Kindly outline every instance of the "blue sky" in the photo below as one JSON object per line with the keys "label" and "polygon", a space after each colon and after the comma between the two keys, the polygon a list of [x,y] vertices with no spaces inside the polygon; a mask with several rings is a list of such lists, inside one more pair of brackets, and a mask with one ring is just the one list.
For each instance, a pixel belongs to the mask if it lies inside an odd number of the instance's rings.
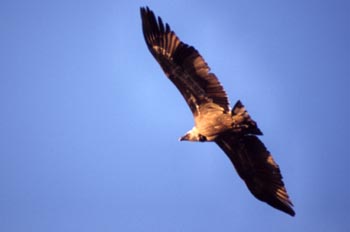
{"label": "blue sky", "polygon": [[[273,231],[350,231],[350,176],[349,172],[350,158],[350,3],[346,1],[222,1],[70,1],[14,1],[0,2],[0,107],[0,231],[107,231],[255,231],[264,228]],[[183,41],[197,48],[225,87],[232,105],[240,98],[265,135],[262,139],[280,165],[288,191],[295,206],[296,214],[293,218],[270,207],[254,198],[239,178],[225,154],[214,144],[178,142],[178,138],[193,126],[192,115],[178,91],[165,76],[147,49],[142,35],[139,7],[146,5],[163,18]]]}

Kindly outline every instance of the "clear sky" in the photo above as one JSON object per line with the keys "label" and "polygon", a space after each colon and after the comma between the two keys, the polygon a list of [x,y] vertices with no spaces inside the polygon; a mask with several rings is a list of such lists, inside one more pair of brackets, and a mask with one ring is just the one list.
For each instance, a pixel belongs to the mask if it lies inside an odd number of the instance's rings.
{"label": "clear sky", "polygon": [[[292,231],[350,231],[350,134],[350,2],[345,0],[314,1],[188,1],[75,1],[2,0],[0,4],[0,201],[0,231],[8,232],[133,231]],[[225,87],[232,105],[240,98],[265,135],[262,139],[280,166],[290,197],[295,205],[296,217],[291,217],[255,199],[238,176],[225,154],[213,143],[199,143],[179,142],[178,138],[193,127],[192,115],[181,95],[166,77],[147,49],[142,35],[139,7],[146,5],[163,18],[183,41],[197,48]]]}

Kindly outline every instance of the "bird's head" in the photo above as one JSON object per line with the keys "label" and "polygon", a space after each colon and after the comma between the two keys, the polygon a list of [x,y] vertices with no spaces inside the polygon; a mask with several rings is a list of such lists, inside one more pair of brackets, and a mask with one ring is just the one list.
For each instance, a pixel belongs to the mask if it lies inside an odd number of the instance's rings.
{"label": "bird's head", "polygon": [[183,136],[179,138],[179,141],[197,141],[204,142],[208,139],[207,138],[199,133],[196,127],[194,127]]}

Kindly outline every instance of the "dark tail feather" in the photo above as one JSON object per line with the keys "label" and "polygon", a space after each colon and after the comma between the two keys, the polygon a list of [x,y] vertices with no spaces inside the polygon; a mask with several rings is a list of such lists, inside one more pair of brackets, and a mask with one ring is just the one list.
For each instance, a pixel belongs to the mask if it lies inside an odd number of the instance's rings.
{"label": "dark tail feather", "polygon": [[262,135],[262,133],[258,127],[256,121],[252,120],[249,114],[246,110],[244,106],[239,99],[234,106],[232,110],[232,116],[234,121],[232,126],[236,132],[242,132],[243,134],[247,134]]}

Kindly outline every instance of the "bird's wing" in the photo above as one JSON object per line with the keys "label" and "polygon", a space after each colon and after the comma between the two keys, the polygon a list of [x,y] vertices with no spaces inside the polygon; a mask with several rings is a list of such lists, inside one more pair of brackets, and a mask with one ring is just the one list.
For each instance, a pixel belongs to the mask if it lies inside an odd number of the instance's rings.
{"label": "bird's wing", "polygon": [[215,75],[209,72],[210,70],[207,64],[197,50],[193,47],[181,42],[174,32],[170,28],[168,24],[164,24],[159,16],[157,20],[153,12],[148,8],[141,8],[142,27],[145,40],[150,51],[155,58],[159,63],[165,73],[181,93],[190,107],[193,114],[196,114],[196,110],[199,105],[211,102],[215,103],[223,108],[223,111],[228,112],[229,110],[229,102],[226,94],[222,86]]}
{"label": "bird's wing", "polygon": [[270,153],[259,139],[253,135],[245,135],[239,136],[231,134],[226,134],[218,138],[216,142],[219,146],[227,155],[233,164],[240,177],[244,180],[251,193],[258,199],[267,203],[273,207],[294,216],[295,212],[292,208],[293,205],[288,195],[283,182],[279,167],[273,159]]}

